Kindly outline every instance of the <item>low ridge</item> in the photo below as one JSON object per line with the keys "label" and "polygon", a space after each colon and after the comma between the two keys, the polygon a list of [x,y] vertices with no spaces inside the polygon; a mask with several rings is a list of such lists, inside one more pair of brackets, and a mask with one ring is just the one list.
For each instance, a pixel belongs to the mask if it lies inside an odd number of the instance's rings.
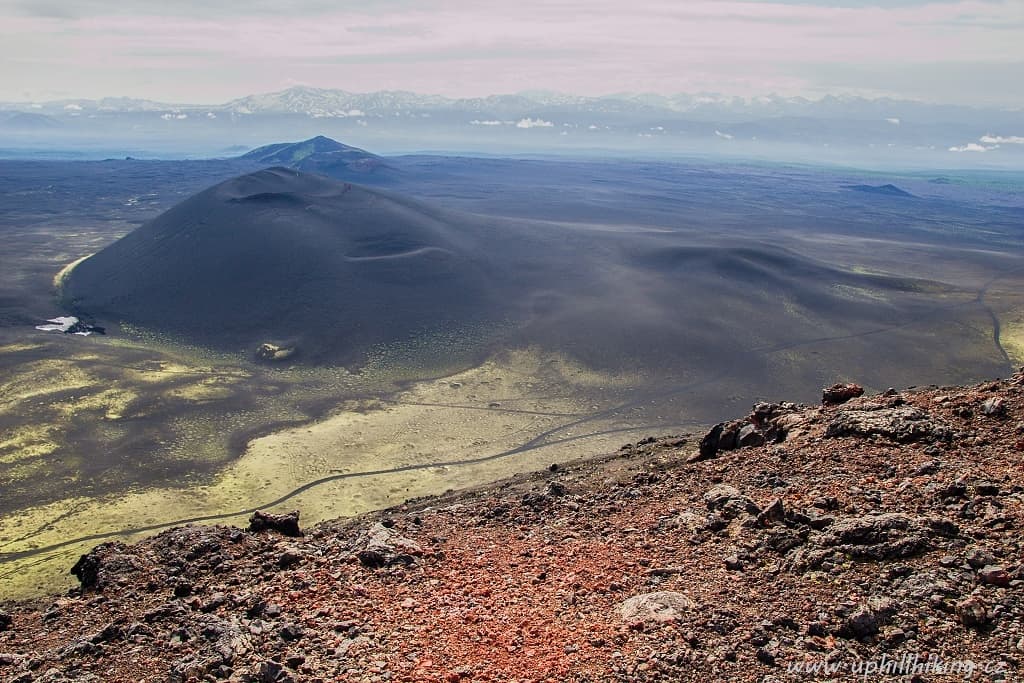
{"label": "low ridge", "polygon": [[849,189],[857,192],[894,197],[915,198],[916,196],[892,184],[886,184],[877,186],[871,185],[860,184],[845,186]]}

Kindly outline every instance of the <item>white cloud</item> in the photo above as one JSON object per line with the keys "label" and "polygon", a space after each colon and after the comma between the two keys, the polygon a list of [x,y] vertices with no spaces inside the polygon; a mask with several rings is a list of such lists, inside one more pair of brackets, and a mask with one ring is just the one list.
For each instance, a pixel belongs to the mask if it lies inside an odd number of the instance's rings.
{"label": "white cloud", "polygon": [[519,120],[515,125],[518,128],[526,129],[540,127],[553,127],[554,123],[550,121],[546,121],[542,119],[533,119],[528,117]]}
{"label": "white cloud", "polygon": [[996,148],[998,146],[986,146],[975,143],[969,143],[965,145],[949,147],[948,151],[953,152],[986,152]]}
{"label": "white cloud", "polygon": [[718,130],[715,130],[715,136],[725,139],[729,140],[733,139],[734,136],[731,134],[725,133]]}
{"label": "white cloud", "polygon": [[502,121],[496,120],[477,120],[475,119],[470,122],[471,125],[486,126],[498,126],[502,125]]}
{"label": "white cloud", "polygon": [[1024,136],[1003,136],[985,135],[980,138],[980,142],[987,144],[999,145],[1000,144],[1024,144]]}
{"label": "white cloud", "polygon": [[899,126],[901,123],[901,119],[897,117],[890,117],[885,119],[888,123]]}

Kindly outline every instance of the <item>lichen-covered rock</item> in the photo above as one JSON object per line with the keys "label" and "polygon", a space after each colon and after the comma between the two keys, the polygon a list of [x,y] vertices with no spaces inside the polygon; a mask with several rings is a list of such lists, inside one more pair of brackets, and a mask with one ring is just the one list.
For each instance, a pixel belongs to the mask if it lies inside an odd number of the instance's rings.
{"label": "lichen-covered rock", "polygon": [[840,410],[829,423],[824,436],[831,438],[853,436],[869,437],[880,436],[898,443],[907,443],[919,441],[937,441],[948,440],[951,436],[951,429],[943,422],[932,417],[922,409],[908,405],[891,407],[876,405]]}
{"label": "lichen-covered rock", "polygon": [[1005,415],[1007,411],[1006,403],[1005,400],[1000,397],[993,397],[984,401],[981,406],[981,410],[982,414],[992,417],[999,417]]}
{"label": "lichen-covered rock", "polygon": [[659,622],[677,621],[694,610],[696,606],[693,600],[681,593],[669,591],[660,591],[634,596],[622,602],[618,607],[618,611],[622,619],[628,623]]}
{"label": "lichen-covered rock", "polygon": [[234,619],[224,619],[209,615],[201,615],[196,618],[193,630],[201,640],[202,646],[195,653],[179,659],[172,668],[169,676],[170,680],[182,682],[203,679],[209,674],[217,672],[221,666],[231,666],[237,658],[250,652],[252,648],[251,637],[243,631],[238,621]]}
{"label": "lichen-covered rock", "polygon": [[790,567],[799,572],[820,567],[825,561],[835,558],[849,558],[861,561],[888,561],[916,556],[930,549],[935,543],[934,539],[953,537],[958,533],[956,525],[945,520],[928,518],[917,518],[901,513],[877,513],[838,519],[819,532],[811,534],[808,539],[807,547],[796,552],[790,559]]}
{"label": "lichen-covered rock", "polygon": [[760,432],[756,426],[752,424],[747,424],[739,432],[736,439],[738,447],[743,448],[754,447],[764,445],[766,440],[764,434]]}
{"label": "lichen-covered rock", "polygon": [[372,568],[380,568],[398,564],[410,565],[415,563],[417,557],[422,555],[422,548],[418,543],[403,536],[397,531],[378,522],[372,525],[357,537],[352,546],[355,555],[363,565]]}

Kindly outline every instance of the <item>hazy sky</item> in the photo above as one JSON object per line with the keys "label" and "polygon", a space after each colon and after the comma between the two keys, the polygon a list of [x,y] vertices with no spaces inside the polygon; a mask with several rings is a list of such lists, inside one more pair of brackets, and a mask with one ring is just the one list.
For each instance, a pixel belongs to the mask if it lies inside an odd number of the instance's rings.
{"label": "hazy sky", "polygon": [[277,90],[298,84],[362,91],[397,89],[462,97],[542,88],[592,95],[622,91],[681,92],[711,91],[743,95],[852,93],[956,103],[1024,107],[1024,0],[943,2],[912,0],[881,1],[583,0],[328,0],[302,3],[269,0],[0,0],[0,100],[32,100],[121,95],[179,102],[216,103],[247,94]]}

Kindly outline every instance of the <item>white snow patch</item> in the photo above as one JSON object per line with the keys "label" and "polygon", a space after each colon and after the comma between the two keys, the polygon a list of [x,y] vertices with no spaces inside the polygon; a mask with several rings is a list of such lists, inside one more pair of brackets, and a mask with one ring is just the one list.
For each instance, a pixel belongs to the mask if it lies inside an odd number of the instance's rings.
{"label": "white snow patch", "polygon": [[553,122],[544,120],[539,118],[535,119],[527,117],[528,118],[523,118],[516,122],[516,127],[521,129],[538,128],[547,128],[555,126]]}
{"label": "white snow patch", "polygon": [[1024,144],[1024,136],[1000,136],[988,134],[979,138],[980,142],[987,144]]}
{"label": "white snow patch", "polygon": [[958,146],[952,146],[948,148],[948,151],[961,153],[962,152],[974,152],[983,153],[989,151],[998,147],[999,146],[986,146],[975,143],[967,143],[969,144]]}

